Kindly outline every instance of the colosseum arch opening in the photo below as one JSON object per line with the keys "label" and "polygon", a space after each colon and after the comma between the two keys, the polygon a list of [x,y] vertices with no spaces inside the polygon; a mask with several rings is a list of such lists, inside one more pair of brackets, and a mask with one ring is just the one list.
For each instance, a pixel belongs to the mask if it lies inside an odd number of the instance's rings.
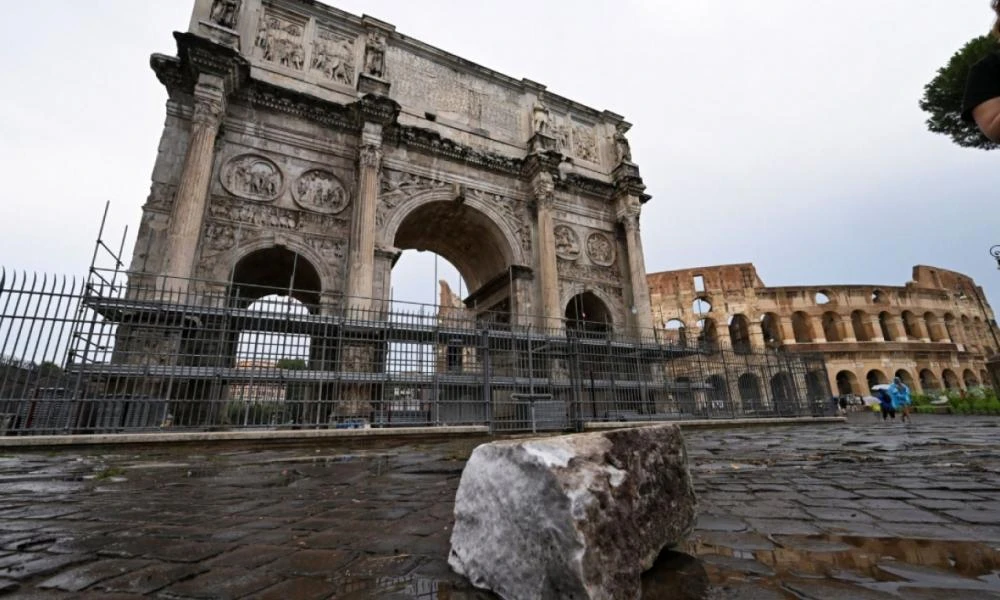
{"label": "colosseum arch opening", "polygon": [[965,369],[963,372],[963,381],[966,389],[969,389],[980,386],[980,380],[973,371],[969,369]]}
{"label": "colosseum arch opening", "polygon": [[940,390],[941,388],[941,384],[939,378],[929,369],[922,369],[919,374],[921,388],[925,393]]}
{"label": "colosseum arch opening", "polygon": [[879,324],[881,333],[884,341],[889,342],[895,341],[895,339],[890,328],[890,321],[891,317],[890,313],[884,311],[879,313]]}
{"label": "colosseum arch opening", "polygon": [[838,395],[842,396],[851,395],[863,395],[864,391],[859,383],[857,376],[851,371],[844,370],[837,373],[836,377],[837,391]]}
{"label": "colosseum arch opening", "polygon": [[814,336],[811,318],[805,313],[800,310],[792,314],[792,324],[794,336],[796,343],[810,343],[814,341]]}
{"label": "colosseum arch opening", "polygon": [[749,354],[751,350],[750,328],[749,321],[745,315],[741,314],[732,315],[729,325],[729,335],[732,347],[737,354]]}
{"label": "colosseum arch opening", "polygon": [[822,325],[826,342],[839,342],[843,341],[844,337],[842,333],[842,329],[843,325],[840,317],[836,312],[828,311],[822,315]]}
{"label": "colosseum arch opening", "polygon": [[901,316],[903,324],[904,333],[910,341],[920,340],[922,338],[921,331],[920,322],[915,314],[908,310],[903,312]]}
{"label": "colosseum arch opening", "polygon": [[668,321],[664,325],[664,341],[681,346],[686,346],[688,341],[686,327],[683,321],[679,319],[673,319]]}
{"label": "colosseum arch opening", "polygon": [[784,341],[781,333],[780,322],[780,318],[776,313],[768,312],[761,317],[761,327],[764,339],[765,345],[772,348],[780,346]]}
{"label": "colosseum arch opening", "polygon": [[924,321],[928,337],[931,342],[942,342],[947,341],[946,336],[946,332],[941,321],[936,314],[928,311],[924,315]]}
{"label": "colosseum arch opening", "polygon": [[855,340],[859,342],[867,342],[872,341],[873,337],[872,325],[868,314],[860,310],[856,310],[851,313],[851,322]]}
{"label": "colosseum arch opening", "polygon": [[745,373],[739,376],[737,383],[740,398],[744,411],[754,413],[765,410],[766,401],[760,379],[756,374],[750,373]]}
{"label": "colosseum arch opening", "polygon": [[719,348],[719,341],[717,327],[715,320],[711,318],[704,318],[697,323],[700,331],[698,341],[701,346],[707,349],[713,350]]}
{"label": "colosseum arch opening", "polygon": [[868,389],[869,391],[877,385],[885,384],[889,383],[889,379],[881,370],[873,369],[868,372],[866,378]]}
{"label": "colosseum arch opening", "polygon": [[946,390],[957,390],[961,389],[961,384],[959,379],[955,372],[950,369],[945,369],[942,373],[942,379]]}
{"label": "colosseum arch opening", "polygon": [[898,369],[894,375],[894,377],[898,378],[912,391],[916,391],[913,378],[909,371],[902,369]]}

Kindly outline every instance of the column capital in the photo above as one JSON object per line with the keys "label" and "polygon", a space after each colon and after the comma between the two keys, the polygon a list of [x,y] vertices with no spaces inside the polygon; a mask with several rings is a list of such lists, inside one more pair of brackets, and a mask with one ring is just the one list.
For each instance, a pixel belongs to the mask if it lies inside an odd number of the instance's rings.
{"label": "column capital", "polygon": [[534,197],[539,203],[543,203],[550,206],[554,201],[554,195],[555,187],[553,178],[548,172],[540,172],[532,179],[532,189]]}
{"label": "column capital", "polygon": [[629,195],[620,197],[616,209],[616,219],[625,226],[627,231],[638,230],[641,211],[641,202],[638,197]]}
{"label": "column capital", "polygon": [[194,103],[192,120],[194,124],[217,128],[220,125],[226,109],[227,97],[224,80],[220,77],[208,74],[201,74],[193,91]]}
{"label": "column capital", "polygon": [[381,165],[383,154],[381,147],[373,144],[363,144],[359,150],[359,162],[361,166],[366,167],[379,168]]}

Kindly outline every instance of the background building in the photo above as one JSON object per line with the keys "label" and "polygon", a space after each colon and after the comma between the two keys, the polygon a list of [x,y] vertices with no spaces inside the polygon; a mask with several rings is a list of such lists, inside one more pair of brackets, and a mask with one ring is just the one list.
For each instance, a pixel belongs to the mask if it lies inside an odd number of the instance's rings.
{"label": "background building", "polygon": [[732,347],[737,353],[770,346],[785,352],[821,353],[826,358],[830,387],[836,393],[865,395],[874,384],[890,382],[893,376],[900,376],[913,390],[921,392],[993,385],[985,363],[1000,350],[1000,337],[994,315],[980,287],[967,275],[929,266],[914,266],[912,279],[903,286],[853,285],[766,287],[751,263],[652,273],[648,275],[654,318],[667,336],[686,341],[699,340],[707,344]]}

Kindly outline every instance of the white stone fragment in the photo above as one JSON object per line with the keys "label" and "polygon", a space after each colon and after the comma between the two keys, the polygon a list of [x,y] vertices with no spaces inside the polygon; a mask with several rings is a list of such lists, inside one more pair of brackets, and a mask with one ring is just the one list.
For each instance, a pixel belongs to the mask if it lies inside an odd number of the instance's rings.
{"label": "white stone fragment", "polygon": [[680,543],[690,532],[695,521],[696,503],[682,435],[677,426],[666,425],[529,440],[494,442],[477,447],[465,467],[457,494],[449,564],[478,587],[492,590],[506,600],[565,599],[621,600],[640,597],[640,573],[650,568],[663,548]]}

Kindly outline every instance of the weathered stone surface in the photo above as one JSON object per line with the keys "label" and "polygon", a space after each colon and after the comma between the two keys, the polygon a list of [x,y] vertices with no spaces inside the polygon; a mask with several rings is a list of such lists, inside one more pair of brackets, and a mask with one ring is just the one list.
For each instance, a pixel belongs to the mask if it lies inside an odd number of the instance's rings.
{"label": "weathered stone surface", "polygon": [[478,447],[469,459],[456,495],[455,520],[449,564],[478,587],[490,589],[508,600],[535,598],[636,598],[640,593],[640,573],[651,567],[663,548],[682,542],[695,523],[696,499],[687,465],[687,456],[681,431],[674,425],[520,441],[495,442]]}

